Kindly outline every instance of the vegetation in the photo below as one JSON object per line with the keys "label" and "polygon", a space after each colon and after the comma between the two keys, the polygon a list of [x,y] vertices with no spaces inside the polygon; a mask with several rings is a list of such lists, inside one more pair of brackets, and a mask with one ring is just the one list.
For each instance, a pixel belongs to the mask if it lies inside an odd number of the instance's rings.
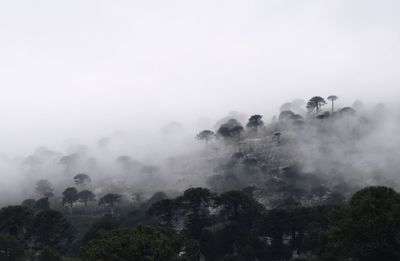
{"label": "vegetation", "polygon": [[[305,107],[311,112],[315,110],[316,114],[304,112],[300,102],[285,104],[278,118],[267,124],[258,113],[251,116],[244,128],[239,120],[227,118],[220,122],[215,131],[203,130],[195,137],[209,145],[201,146],[208,158],[203,170],[212,169],[203,187],[187,187],[181,190],[148,190],[147,183],[157,184],[162,169],[154,165],[141,163],[124,154],[116,159],[117,165],[125,175],[122,183],[101,182],[84,173],[74,175],[80,159],[78,153],[59,157],[70,182],[59,191],[46,179],[39,180],[34,189],[39,197],[31,195],[20,204],[3,207],[0,211],[0,260],[82,260],[86,261],[131,260],[177,261],[196,260],[218,261],[223,260],[243,261],[270,260],[282,261],[307,260],[345,261],[400,260],[400,194],[390,187],[393,183],[382,178],[374,183],[387,183],[379,186],[356,185],[347,179],[341,168],[344,163],[336,161],[333,167],[324,162],[313,169],[305,167],[308,157],[315,161],[323,161],[339,153],[325,141],[334,141],[345,148],[345,143],[367,135],[370,128],[360,128],[360,126],[374,126],[372,121],[358,116],[357,111],[350,107],[333,109],[337,96],[332,95],[327,98],[332,102],[331,113],[322,111],[325,100],[319,96],[312,97]],[[138,173],[142,174],[146,182],[140,183],[131,178]],[[208,164],[212,165],[213,156],[219,159],[216,168],[207,168]],[[173,171],[176,162],[172,158],[167,165]],[[304,150],[304,143],[316,145],[309,150]],[[315,140],[323,136],[322,142]],[[92,158],[89,164],[96,164]],[[344,127],[339,129],[332,126]]]}

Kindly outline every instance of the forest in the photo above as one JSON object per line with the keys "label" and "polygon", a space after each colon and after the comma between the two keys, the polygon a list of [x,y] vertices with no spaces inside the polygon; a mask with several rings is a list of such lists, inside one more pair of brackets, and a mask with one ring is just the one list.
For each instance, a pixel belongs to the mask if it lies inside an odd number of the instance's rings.
{"label": "forest", "polygon": [[[260,261],[264,260],[289,261],[379,261],[400,260],[400,201],[398,173],[400,166],[398,155],[400,116],[382,103],[370,107],[359,100],[350,106],[338,106],[339,97],[332,95],[326,98],[315,96],[306,101],[298,99],[280,106],[278,116],[266,121],[260,113],[247,117],[239,113],[231,113],[212,126],[191,135],[194,146],[156,160],[137,159],[128,154],[115,155],[106,153],[116,137],[105,137],[99,140],[95,152],[82,145],[69,154],[41,147],[32,154],[12,162],[26,178],[19,195],[3,199],[0,214],[0,260],[9,261],[27,260],[32,261],[126,261],[130,260],[151,261]],[[174,144],[173,137],[181,135],[179,123],[172,123],[163,130]]]}

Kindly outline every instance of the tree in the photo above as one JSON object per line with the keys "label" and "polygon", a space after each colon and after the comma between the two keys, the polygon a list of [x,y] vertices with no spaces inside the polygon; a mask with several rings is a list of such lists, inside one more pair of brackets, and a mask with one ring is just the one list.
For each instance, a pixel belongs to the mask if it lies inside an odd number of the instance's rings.
{"label": "tree", "polygon": [[209,210],[215,197],[208,189],[198,187],[196,188],[190,188],[186,190],[182,196],[176,198],[176,207],[178,208],[178,212],[182,214],[185,218],[185,226],[184,230],[185,234],[188,238],[200,239],[202,234],[204,234],[204,228],[211,224],[210,214]]}
{"label": "tree", "polygon": [[81,259],[84,261],[97,261],[120,260],[134,260],[139,261],[162,260],[182,260],[179,255],[186,253],[181,251],[186,248],[184,240],[171,229],[154,226],[145,226],[141,225],[131,229],[122,229],[114,230],[106,234],[102,239],[90,241],[88,244],[81,249]]}
{"label": "tree", "polygon": [[113,221],[109,219],[105,219],[100,221],[93,224],[86,232],[83,237],[81,241],[81,245],[86,245],[89,241],[101,239],[106,233],[110,231],[118,228],[118,224]]}
{"label": "tree", "polygon": [[204,130],[202,131],[198,134],[197,134],[196,138],[199,140],[204,140],[206,143],[207,144],[211,139],[215,137],[215,133],[209,130]]}
{"label": "tree", "polygon": [[262,127],[264,124],[262,120],[262,116],[260,115],[252,115],[249,119],[248,123],[247,123],[246,127],[250,129],[255,129],[257,133],[259,127]]}
{"label": "tree", "polygon": [[89,201],[93,201],[95,200],[95,196],[93,192],[88,190],[84,190],[78,193],[78,199],[82,202],[84,203],[85,209],[87,205],[87,204]]}
{"label": "tree", "polygon": [[21,206],[26,207],[32,210],[33,210],[35,205],[36,201],[35,199],[26,199],[21,202]]}
{"label": "tree", "polygon": [[28,208],[20,206],[8,206],[0,209],[0,233],[9,235],[13,236],[18,239],[23,239],[25,232],[31,221],[33,217],[33,211]]}
{"label": "tree", "polygon": [[5,261],[21,261],[25,260],[24,250],[24,246],[14,237],[10,236],[6,236],[0,235],[0,260]]}
{"label": "tree", "polygon": [[148,216],[152,216],[157,217],[157,223],[162,225],[171,226],[172,226],[173,221],[175,221],[175,219],[176,201],[172,199],[166,199],[153,203],[149,209],[148,208],[147,214]]}
{"label": "tree", "polygon": [[33,243],[36,248],[42,248],[47,246],[61,252],[67,250],[70,243],[72,242],[74,231],[72,227],[63,216],[60,212],[53,210],[48,210],[39,212],[34,217],[29,230],[29,236]]}
{"label": "tree", "polygon": [[77,186],[82,186],[86,185],[91,182],[91,178],[89,177],[90,176],[84,173],[79,173],[81,174],[78,174],[73,177],[74,181]]}
{"label": "tree", "polygon": [[338,98],[338,96],[332,95],[330,95],[327,99],[331,101],[332,106],[332,110],[331,112],[333,115],[334,111],[334,103]]}
{"label": "tree", "polygon": [[77,189],[73,187],[69,187],[68,189],[67,187],[63,193],[63,197],[62,199],[63,205],[68,204],[70,205],[70,210],[72,215],[72,211],[73,203],[75,203],[78,199],[78,194]]}
{"label": "tree", "polygon": [[234,127],[231,130],[231,134],[232,136],[236,136],[237,137],[237,141],[239,141],[241,137],[241,135],[240,137],[241,133],[245,130],[244,129],[241,125],[238,125]]}
{"label": "tree", "polygon": [[314,110],[314,109],[316,110],[316,114],[318,114],[321,107],[326,104],[326,102],[322,97],[318,96],[314,96],[309,100],[307,104],[307,108],[310,112]]}
{"label": "tree", "polygon": [[34,205],[34,210],[37,211],[46,210],[50,209],[50,205],[49,201],[47,197],[43,198],[42,198],[36,201]]}
{"label": "tree", "polygon": [[348,206],[344,206],[338,210],[333,218],[334,222],[327,232],[324,233],[322,239],[322,257],[326,260],[339,260],[371,261],[378,260],[383,261],[396,260],[400,260],[400,243],[398,239],[400,234],[400,195],[396,193],[393,189],[386,187],[379,186],[377,187],[368,187],[359,191],[353,195]]}
{"label": "tree", "polygon": [[230,119],[229,121],[221,125],[217,132],[218,134],[224,138],[228,138],[237,137],[237,140],[240,140],[240,135],[244,130],[241,124],[235,119]]}
{"label": "tree", "polygon": [[44,197],[50,197],[54,196],[54,191],[51,184],[48,180],[44,179],[40,179],[42,180],[38,180],[36,184],[36,189],[35,187],[36,192]]}
{"label": "tree", "polygon": [[110,193],[108,194],[107,194],[101,198],[100,197],[99,204],[100,205],[109,205],[111,209],[111,214],[114,215],[114,204],[120,201],[122,196],[120,194],[116,194]]}

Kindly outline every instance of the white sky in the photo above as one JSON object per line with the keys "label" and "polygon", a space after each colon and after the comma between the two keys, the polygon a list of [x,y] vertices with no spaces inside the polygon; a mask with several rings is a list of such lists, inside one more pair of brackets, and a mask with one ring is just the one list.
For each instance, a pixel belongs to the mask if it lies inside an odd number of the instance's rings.
{"label": "white sky", "polygon": [[206,116],[217,118],[233,110],[270,115],[275,114],[282,103],[298,98],[307,99],[315,95],[327,96],[336,93],[344,104],[350,104],[358,98],[372,102],[398,102],[400,95],[400,2],[396,0],[317,0],[313,1],[255,0],[193,0],[126,1],[76,0],[62,1],[48,0],[0,1],[0,153],[18,153],[42,145],[59,145],[71,137],[86,139],[99,137],[114,130],[144,128],[173,120],[184,122]]}

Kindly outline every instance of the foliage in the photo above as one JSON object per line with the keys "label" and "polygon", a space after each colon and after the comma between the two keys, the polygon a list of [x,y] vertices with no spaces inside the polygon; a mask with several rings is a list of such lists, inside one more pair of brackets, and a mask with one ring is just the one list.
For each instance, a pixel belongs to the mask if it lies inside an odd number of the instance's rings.
{"label": "foliage", "polygon": [[198,134],[197,134],[196,138],[199,140],[204,140],[207,144],[214,136],[215,138],[215,133],[209,130],[204,130],[202,131]]}
{"label": "foliage", "polygon": [[400,260],[400,243],[398,239],[400,235],[400,196],[393,189],[386,187],[368,187],[356,193],[351,199],[349,205],[345,206],[335,213],[335,218],[332,225],[327,232],[323,233],[322,244],[322,257],[326,260],[361,260],[365,261],[380,260]]}
{"label": "foliage", "polygon": [[0,233],[13,236],[18,239],[23,239],[25,232],[30,224],[33,217],[33,211],[25,207],[19,206],[9,206],[1,209],[0,212]]}
{"label": "foliage", "polygon": [[236,120],[234,119],[230,119],[229,121],[225,123],[220,126],[217,132],[218,135],[226,139],[227,139],[231,138],[236,137],[238,141],[240,138],[241,133],[245,130],[244,129],[240,123]]}
{"label": "foliage", "polygon": [[25,260],[24,250],[24,246],[14,237],[10,236],[4,236],[0,235],[0,260],[5,261],[21,261]]}
{"label": "foliage", "polygon": [[90,201],[94,201],[95,199],[95,195],[92,191],[86,190],[82,190],[84,191],[80,191],[77,196],[80,201],[84,203],[85,207],[86,207],[88,202]]}
{"label": "foliage", "polygon": [[120,201],[122,196],[118,194],[110,193],[109,193],[100,198],[99,203],[99,205],[108,204],[112,206],[117,202],[119,202]]}
{"label": "foliage", "polygon": [[91,178],[89,177],[90,176],[84,173],[80,173],[80,174],[75,175],[73,178],[76,185],[81,186],[85,185],[91,182]]}
{"label": "foliage", "polygon": [[74,231],[73,227],[70,225],[60,212],[53,210],[48,210],[37,213],[33,219],[31,225],[29,229],[29,235],[31,240],[36,248],[49,247],[53,248],[59,251],[65,251],[71,242],[72,242]]}
{"label": "foliage", "polygon": [[63,193],[63,197],[62,202],[63,200],[63,205],[68,204],[69,204],[72,209],[73,203],[75,203],[78,199],[78,194],[77,189],[73,187],[68,187],[70,188],[66,188]]}
{"label": "foliage", "polygon": [[250,129],[256,129],[256,130],[264,125],[264,122],[262,120],[262,116],[260,115],[252,115],[249,119],[247,124],[246,127]]}
{"label": "foliage", "polygon": [[317,115],[318,114],[321,107],[326,104],[326,102],[322,97],[318,96],[314,96],[309,100],[307,104],[307,108],[310,112],[314,110],[316,110]]}
{"label": "foliage", "polygon": [[132,229],[121,229],[112,231],[106,234],[102,239],[92,241],[82,248],[81,257],[83,261],[133,260],[142,261],[155,260],[177,260],[182,249],[183,245],[182,239],[171,229],[152,226],[139,226]]}

